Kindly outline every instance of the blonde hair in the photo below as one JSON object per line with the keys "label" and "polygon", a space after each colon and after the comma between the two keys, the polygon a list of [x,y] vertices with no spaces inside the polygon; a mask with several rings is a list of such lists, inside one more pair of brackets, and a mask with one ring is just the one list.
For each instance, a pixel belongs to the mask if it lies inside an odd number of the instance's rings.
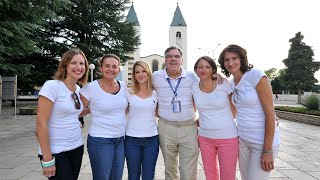
{"label": "blonde hair", "polygon": [[88,65],[89,67],[87,59],[85,55],[81,50],[77,49],[71,49],[64,53],[60,61],[57,72],[55,73],[55,77],[53,77],[57,80],[63,80],[67,78],[67,75],[66,70],[67,66],[71,61],[73,57],[79,54],[82,55],[85,61],[85,74],[77,81],[82,85],[83,85],[87,83],[88,75],[88,69],[89,71]]}
{"label": "blonde hair", "polygon": [[140,91],[140,87],[138,82],[135,77],[135,72],[136,66],[140,66],[143,67],[146,72],[148,76],[148,80],[147,85],[149,91],[152,91],[153,87],[152,89],[152,76],[151,71],[149,66],[146,62],[142,61],[136,61],[133,66],[132,71],[132,77],[131,92],[129,93],[136,94]]}

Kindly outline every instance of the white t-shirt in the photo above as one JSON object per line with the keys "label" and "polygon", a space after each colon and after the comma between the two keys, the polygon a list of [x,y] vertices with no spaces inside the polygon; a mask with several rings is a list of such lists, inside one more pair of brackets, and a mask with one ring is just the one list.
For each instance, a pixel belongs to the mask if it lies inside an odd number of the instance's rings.
{"label": "white t-shirt", "polygon": [[151,137],[157,135],[158,135],[157,124],[155,118],[155,114],[157,103],[157,94],[155,90],[153,90],[152,96],[151,96],[147,98],[143,99],[134,94],[132,94],[127,91],[127,99],[129,103],[129,109],[127,125],[126,130],[126,135],[134,137]]}
{"label": "white t-shirt", "polygon": [[225,80],[220,86],[218,83],[214,91],[210,93],[206,93],[201,91],[199,86],[199,82],[193,84],[192,88],[192,92],[196,107],[199,112],[199,120],[200,122],[199,135],[204,137],[218,139],[222,139],[233,138],[237,137],[237,130],[230,106],[229,99],[228,95],[231,94],[231,89],[229,83]]}
{"label": "white t-shirt", "polygon": [[119,81],[120,83],[120,91],[116,94],[111,94],[104,91],[100,86],[97,80],[96,80],[84,86],[79,93],[84,96],[89,102],[92,120],[91,125],[89,129],[89,135],[93,137],[114,138],[122,137],[125,133],[126,123],[125,111],[127,107],[128,103],[126,97],[126,89],[127,89],[126,85],[123,81]]}
{"label": "white t-shirt", "polygon": [[[153,73],[153,87],[157,90],[158,98],[158,113],[160,117],[170,121],[183,121],[190,120],[195,118],[195,114],[193,106],[192,93],[192,87],[193,83],[200,81],[199,80],[195,73],[186,71],[181,67],[182,71],[181,76],[175,79],[170,78],[167,73],[166,69],[157,71]],[[174,90],[179,80],[180,77],[181,80],[177,90],[177,101],[181,101],[181,112],[173,112],[172,101],[174,94],[169,84],[167,79],[169,79]]]}
{"label": "white t-shirt", "polygon": [[[257,92],[256,87],[262,77],[266,76],[263,71],[253,68],[249,71],[244,73],[239,83],[235,87],[234,79],[230,79],[230,83],[233,93],[232,102],[236,107],[238,112],[236,117],[238,128],[238,133],[239,137],[245,140],[255,143],[260,144],[264,144],[265,126],[265,116],[264,111],[262,106]],[[273,145],[280,145],[279,129],[276,125],[274,137]]]}
{"label": "white t-shirt", "polygon": [[[77,94],[81,104],[81,109],[75,109],[75,103],[71,95],[74,94],[66,86],[62,81],[58,80],[47,80],[39,92],[39,95],[47,98],[53,102],[53,108],[48,122],[50,146],[52,154],[55,154],[75,149],[83,145],[80,126],[78,116],[83,110],[83,106],[79,94],[80,88],[78,85],[75,93]],[[42,155],[41,148],[39,148],[39,154]]]}

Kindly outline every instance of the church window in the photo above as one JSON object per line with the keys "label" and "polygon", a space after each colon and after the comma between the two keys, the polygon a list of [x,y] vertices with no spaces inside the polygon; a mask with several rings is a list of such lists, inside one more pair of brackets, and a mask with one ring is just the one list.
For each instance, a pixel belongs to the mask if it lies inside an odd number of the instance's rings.
{"label": "church window", "polygon": [[158,69],[158,60],[154,59],[152,62],[152,72],[159,70]]}
{"label": "church window", "polygon": [[177,32],[176,34],[176,38],[179,39],[181,39],[181,32]]}

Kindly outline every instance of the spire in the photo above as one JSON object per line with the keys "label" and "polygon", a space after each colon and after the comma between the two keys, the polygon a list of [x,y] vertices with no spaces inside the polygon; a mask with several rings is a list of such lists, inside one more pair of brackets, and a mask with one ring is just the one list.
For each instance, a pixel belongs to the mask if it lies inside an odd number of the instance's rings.
{"label": "spire", "polygon": [[135,10],[133,5],[133,1],[132,3],[132,6],[131,6],[127,16],[125,22],[130,22],[134,24],[136,26],[140,26]]}
{"label": "spire", "polygon": [[174,13],[174,16],[172,21],[171,26],[187,26],[187,25],[184,19],[178,4],[177,2],[177,6],[176,9]]}

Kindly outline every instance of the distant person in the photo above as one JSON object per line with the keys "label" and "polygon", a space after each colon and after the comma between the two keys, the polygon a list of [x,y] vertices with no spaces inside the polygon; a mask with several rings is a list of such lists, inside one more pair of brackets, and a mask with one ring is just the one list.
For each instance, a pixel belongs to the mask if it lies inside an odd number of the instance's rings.
{"label": "distant person", "polygon": [[192,92],[196,108],[199,112],[199,119],[200,123],[198,139],[205,173],[207,180],[234,180],[236,175],[236,167],[238,156],[238,137],[236,124],[234,120],[234,115],[236,112],[235,108],[230,101],[231,99],[231,89],[227,80],[224,80],[223,84],[218,84],[216,80],[212,79],[212,74],[217,73],[217,67],[213,59],[207,56],[203,56],[197,60],[194,66],[194,70],[200,79],[200,82],[193,83]]}
{"label": "distant person", "polygon": [[83,142],[78,120],[78,115],[82,112],[83,106],[79,94],[80,88],[76,83],[84,84],[87,82],[88,72],[88,62],[83,52],[75,48],[64,53],[59,64],[58,69],[55,75],[55,80],[46,81],[39,93],[38,108],[36,124],[36,135],[40,146],[39,151],[39,156],[41,163],[43,174],[45,176],[51,180],[63,180],[68,179],[73,180],[78,178],[82,161],[83,151],[84,151]]}
{"label": "distant person", "polygon": [[132,88],[128,89],[127,96],[129,104],[128,111],[128,115],[125,140],[125,152],[128,171],[128,180],[140,180],[140,175],[143,180],[154,180],[155,168],[159,151],[159,141],[157,125],[155,115],[157,104],[157,95],[156,91],[152,89],[152,76],[149,65],[142,61],[138,61],[133,65],[132,76]]}
{"label": "distant person", "polygon": [[275,96],[275,100],[278,100],[279,98],[277,94]]}
{"label": "distant person", "polygon": [[239,168],[242,179],[247,180],[267,180],[270,174],[270,171],[274,169],[274,160],[277,156],[280,142],[279,133],[279,129],[276,125],[271,85],[263,71],[255,68],[250,64],[248,62],[246,50],[237,45],[228,45],[221,53],[218,60],[223,73],[228,77],[232,75],[230,82],[233,93],[232,98],[232,102],[235,106],[237,110],[237,116],[236,116],[239,138]]}
{"label": "distant person", "polygon": [[90,106],[89,107],[92,117],[91,125],[88,134],[87,145],[93,178],[95,180],[121,180],[123,173],[125,157],[124,146],[124,139],[126,124],[126,116],[125,114],[128,103],[126,96],[127,87],[125,82],[116,80],[117,75],[120,73],[120,59],[118,56],[111,54],[107,54],[102,57],[100,61],[100,71],[102,75],[102,78],[91,82],[82,88],[80,92],[84,107]]}

